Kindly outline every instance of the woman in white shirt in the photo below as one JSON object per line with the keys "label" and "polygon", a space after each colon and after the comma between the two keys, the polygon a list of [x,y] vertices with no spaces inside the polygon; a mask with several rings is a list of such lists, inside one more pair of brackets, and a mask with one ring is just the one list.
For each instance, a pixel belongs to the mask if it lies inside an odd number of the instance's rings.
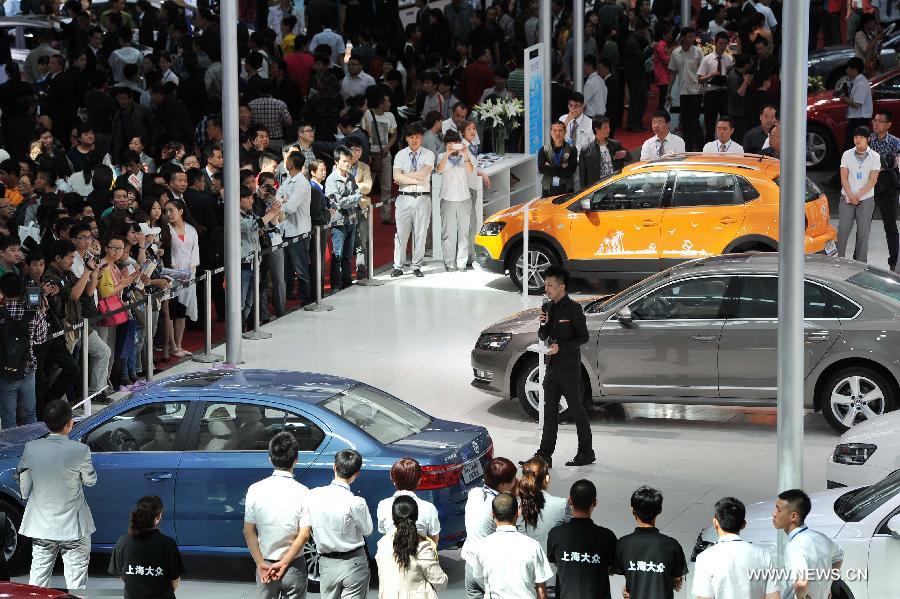
{"label": "woman in white shirt", "polygon": [[479,140],[475,123],[471,121],[463,121],[459,126],[462,138],[468,149],[474,165],[474,169],[469,175],[469,184],[472,197],[468,238],[468,254],[465,269],[471,271],[474,258],[474,238],[481,225],[481,215],[476,213],[476,202],[478,182],[480,177],[485,189],[491,190],[491,182],[489,176],[477,168],[477,161]]}
{"label": "woman in white shirt", "polygon": [[376,561],[378,565],[379,591],[379,599],[429,599],[437,597],[437,591],[446,587],[448,580],[438,561],[437,548],[433,540],[420,535],[417,529],[418,505],[411,496],[399,496],[394,499],[391,506],[393,530],[382,538],[377,544]]}
{"label": "woman in white shirt", "polygon": [[542,547],[546,548],[548,534],[551,529],[568,521],[571,515],[566,498],[553,496],[546,492],[550,482],[549,468],[546,461],[538,455],[522,464],[522,472],[517,489],[517,493],[520,509],[520,518],[516,526],[520,532],[538,541]]}
{"label": "woman in white shirt", "polygon": [[874,189],[881,167],[880,155],[869,147],[868,142],[871,133],[867,127],[859,126],[853,132],[853,140],[854,146],[843,153],[840,164],[841,198],[839,205],[839,221],[837,247],[839,256],[845,257],[849,236],[855,221],[856,227],[856,237],[853,255],[853,259],[866,262],[870,232],[874,211]]}
{"label": "woman in white shirt", "polygon": [[432,539],[436,544],[439,540],[440,524],[437,508],[431,503],[416,496],[415,491],[421,482],[422,474],[422,468],[416,460],[409,458],[401,458],[394,463],[390,472],[390,478],[397,490],[393,495],[379,502],[376,512],[377,526],[379,532],[386,534],[392,532],[394,528],[392,512],[392,506],[396,497],[407,496],[413,498],[418,507],[417,527],[420,535]]}
{"label": "woman in white shirt", "polygon": [[[183,201],[178,199],[173,199],[166,203],[165,211],[171,236],[171,247],[169,253],[172,269],[187,272],[187,278],[194,279],[196,267],[200,265],[199,252],[199,226],[194,222]],[[169,353],[179,358],[192,355],[181,347],[185,328],[185,316],[196,322],[198,316],[196,286],[180,287],[175,293],[175,301],[169,303],[169,315],[172,325],[168,335]]]}
{"label": "woman in white shirt", "polygon": [[468,258],[468,241],[470,225],[472,198],[469,185],[469,179],[474,170],[473,156],[456,131],[448,130],[444,138],[445,150],[440,156],[436,169],[442,176],[441,183],[441,238],[444,265],[448,272],[465,270]]}

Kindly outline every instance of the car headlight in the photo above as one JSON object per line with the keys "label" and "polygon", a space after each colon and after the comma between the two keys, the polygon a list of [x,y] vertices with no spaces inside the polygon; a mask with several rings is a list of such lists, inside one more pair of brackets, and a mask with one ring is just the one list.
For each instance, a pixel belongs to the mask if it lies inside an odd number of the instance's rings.
{"label": "car headlight", "polygon": [[847,444],[840,444],[836,446],[833,455],[833,461],[838,464],[855,465],[861,465],[865,463],[877,449],[877,445],[861,443],[851,443]]}
{"label": "car headlight", "polygon": [[480,231],[480,235],[485,236],[495,236],[499,235],[502,230],[506,225],[506,222],[502,221],[495,221],[493,222],[484,223]]}
{"label": "car headlight", "polygon": [[476,349],[496,351],[501,351],[506,347],[512,338],[512,334],[508,333],[499,333],[495,334],[482,334],[476,342]]}

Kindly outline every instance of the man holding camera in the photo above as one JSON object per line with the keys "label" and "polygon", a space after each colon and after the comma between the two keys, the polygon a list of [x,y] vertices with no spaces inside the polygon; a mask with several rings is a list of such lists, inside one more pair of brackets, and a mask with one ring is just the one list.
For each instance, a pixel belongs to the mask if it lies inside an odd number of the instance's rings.
{"label": "man holding camera", "polygon": [[[81,325],[84,319],[96,315],[96,307],[94,299],[101,272],[95,256],[87,251],[82,258],[78,245],[89,247],[92,238],[87,225],[81,224],[73,227],[72,232],[76,236],[75,241],[61,240],[54,243],[42,280],[46,284],[52,284],[58,288],[59,292],[49,297],[49,311],[62,325],[77,326]],[[100,394],[105,387],[111,353],[109,346],[100,338],[96,331],[92,329],[88,338],[89,372],[88,390],[91,395]],[[82,267],[77,275],[75,271],[76,255],[81,259]],[[70,340],[68,335],[60,338],[74,343],[75,332]],[[76,377],[78,372],[77,364],[73,363]]]}
{"label": "man holding camera", "polygon": [[3,334],[0,338],[0,429],[15,428],[18,420],[23,425],[37,423],[36,412],[35,375],[36,361],[34,347],[46,342],[48,328],[44,313],[44,299],[40,291],[28,288],[28,298],[24,297],[23,280],[19,274],[10,272],[0,277],[0,289],[4,302],[0,310],[0,325],[3,329]]}
{"label": "man holding camera", "polygon": [[563,267],[551,266],[545,272],[545,293],[549,301],[545,302],[539,318],[541,324],[538,334],[539,338],[547,344],[547,365],[543,383],[544,393],[544,421],[541,443],[536,455],[542,457],[551,467],[558,434],[559,408],[561,396],[566,398],[570,417],[575,421],[578,441],[577,453],[574,458],[566,462],[567,466],[589,465],[595,462],[590,425],[584,404],[581,370],[581,357],[580,346],[590,340],[583,308],[568,296],[569,273]]}

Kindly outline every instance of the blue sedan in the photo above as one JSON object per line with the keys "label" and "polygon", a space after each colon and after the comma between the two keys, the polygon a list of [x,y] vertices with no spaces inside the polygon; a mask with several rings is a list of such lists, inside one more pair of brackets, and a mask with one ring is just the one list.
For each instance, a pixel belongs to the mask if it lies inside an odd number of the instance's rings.
{"label": "blue sedan", "polygon": [[[421,463],[424,471],[417,495],[436,504],[441,522],[440,549],[456,546],[465,539],[464,506],[468,490],[482,483],[483,469],[492,456],[492,441],[486,428],[436,419],[382,391],[353,380],[320,374],[277,371],[220,369],[166,378],[150,384],[77,424],[70,437],[90,446],[98,476],[97,486],[84,489],[98,528],[92,537],[93,551],[111,552],[119,536],[127,530],[130,511],[141,496],[152,494],[162,497],[166,511],[161,530],[176,539],[182,553],[249,556],[242,533],[245,491],[251,484],[268,476],[272,470],[267,453],[269,440],[280,431],[290,431],[301,446],[294,478],[311,488],[328,484],[333,478],[333,457],[341,449],[354,448],[364,456],[364,465],[353,489],[365,498],[374,517],[377,502],[395,492],[389,477],[390,466],[401,457],[412,457]],[[0,438],[0,506],[18,526],[25,505],[13,476],[24,442],[43,433],[39,427],[12,429],[18,440]],[[11,565],[22,567],[31,555],[27,543],[20,542]],[[317,579],[317,562],[313,545],[307,548],[311,579]],[[370,556],[374,556],[377,533],[368,538]]]}

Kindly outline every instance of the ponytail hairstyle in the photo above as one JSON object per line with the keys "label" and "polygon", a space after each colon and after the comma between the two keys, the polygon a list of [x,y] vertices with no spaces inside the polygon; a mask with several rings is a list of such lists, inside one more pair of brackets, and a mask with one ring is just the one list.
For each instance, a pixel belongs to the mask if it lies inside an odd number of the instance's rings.
{"label": "ponytail hairstyle", "polygon": [[393,541],[394,558],[402,569],[409,569],[411,561],[411,557],[417,554],[419,539],[416,523],[418,516],[418,507],[414,498],[406,495],[402,495],[395,498],[392,507],[392,519],[396,528]]}
{"label": "ponytail hairstyle", "polygon": [[536,527],[540,513],[546,503],[543,493],[547,485],[549,470],[547,463],[542,457],[536,456],[522,464],[522,475],[519,481],[517,491],[520,507],[520,513],[525,523],[532,528]]}
{"label": "ponytail hairstyle", "polygon": [[162,513],[163,509],[163,503],[159,496],[151,495],[140,498],[136,507],[131,513],[129,527],[129,535],[136,539],[144,538],[150,534],[150,532],[156,529],[156,521]]}

